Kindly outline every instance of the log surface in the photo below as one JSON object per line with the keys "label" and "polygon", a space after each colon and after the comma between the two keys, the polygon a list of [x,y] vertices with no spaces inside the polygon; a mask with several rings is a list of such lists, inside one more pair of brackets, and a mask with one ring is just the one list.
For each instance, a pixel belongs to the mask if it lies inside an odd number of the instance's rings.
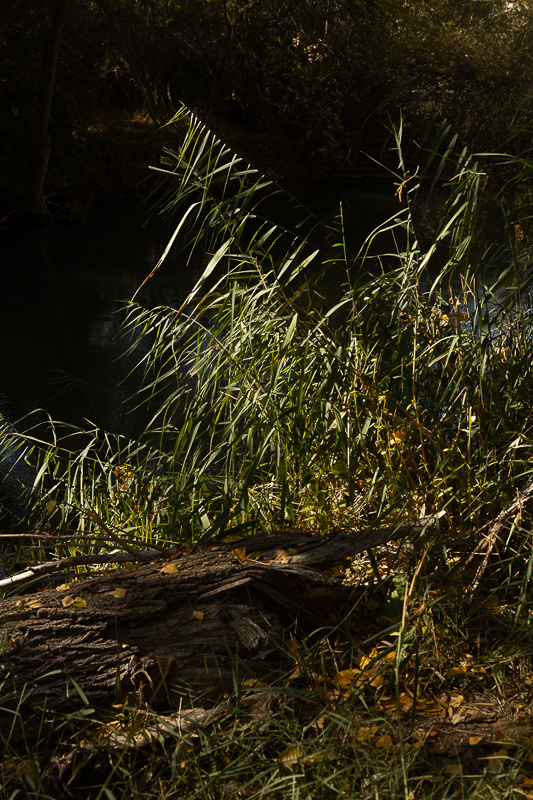
{"label": "log surface", "polygon": [[[265,678],[287,658],[282,631],[296,622],[308,631],[330,631],[332,613],[338,619],[347,613],[346,595],[340,581],[324,571],[340,559],[415,530],[412,526],[365,535],[337,532],[321,538],[304,531],[252,537],[232,543],[205,547],[181,547],[172,558],[138,566],[128,564],[93,578],[70,583],[66,589],[51,588],[25,596],[9,596],[1,602],[0,679],[3,684],[0,725],[12,725],[14,709],[45,708],[50,713],[124,701],[128,697],[175,706],[202,692],[216,695],[232,689],[235,671],[243,681],[246,677]],[[27,699],[20,705],[22,686]]]}

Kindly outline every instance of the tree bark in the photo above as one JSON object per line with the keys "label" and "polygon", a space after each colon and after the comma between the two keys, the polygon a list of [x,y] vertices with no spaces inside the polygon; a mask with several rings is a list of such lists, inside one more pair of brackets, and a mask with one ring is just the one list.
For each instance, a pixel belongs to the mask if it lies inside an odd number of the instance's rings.
{"label": "tree bark", "polygon": [[323,571],[347,555],[407,534],[417,527],[409,526],[364,535],[338,532],[322,538],[301,532],[249,538],[232,544],[201,547],[181,547],[171,559],[135,567],[132,563],[102,576],[69,584],[66,590],[50,588],[32,595],[8,597],[1,602],[0,685],[0,734],[32,735],[32,724],[42,725],[41,709],[46,708],[47,715],[107,707],[114,702],[143,701],[173,709],[191,704],[193,697],[214,701],[233,689],[235,679],[255,678],[267,681],[270,673],[279,674],[280,667],[294,669],[284,632],[298,628],[320,640],[333,629],[349,640],[349,601],[340,581]]}
{"label": "tree bark", "polygon": [[33,146],[28,180],[20,210],[21,214],[43,219],[51,215],[45,199],[44,190],[45,182],[51,151],[51,138],[48,131],[49,120],[54,91],[59,49],[70,0],[56,0],[47,34],[44,41],[33,126]]}

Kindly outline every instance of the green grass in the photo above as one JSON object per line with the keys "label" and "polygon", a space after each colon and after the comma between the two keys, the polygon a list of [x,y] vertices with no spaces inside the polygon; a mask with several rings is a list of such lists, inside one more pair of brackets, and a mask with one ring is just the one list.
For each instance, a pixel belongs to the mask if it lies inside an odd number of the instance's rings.
{"label": "green grass", "polygon": [[[175,542],[207,543],[223,535],[303,527],[323,533],[337,526],[363,530],[439,512],[439,524],[406,547],[387,547],[343,567],[359,620],[351,632],[365,659],[345,648],[337,660],[323,660],[317,643],[300,641],[298,681],[281,672],[265,687],[237,686],[222,702],[221,716],[192,733],[178,733],[166,719],[176,711],[124,707],[106,719],[88,714],[86,727],[62,719],[54,735],[45,726],[22,746],[5,733],[4,797],[59,797],[56,781],[74,797],[287,798],[496,798],[528,796],[531,767],[526,715],[531,698],[531,512],[526,501],[506,522],[492,546],[477,586],[472,558],[493,522],[532,478],[533,395],[530,242],[530,164],[528,158],[457,153],[445,125],[425,137],[425,166],[415,178],[402,160],[402,126],[395,133],[399,164],[396,184],[409,202],[353,255],[346,250],[342,207],[336,225],[325,228],[300,205],[302,223],[291,230],[262,216],[276,188],[242,162],[193,117],[181,149],[164,155],[159,171],[166,187],[162,206],[177,222],[172,242],[187,242],[183,258],[204,257],[206,271],[181,308],[146,309],[132,301],[123,310],[125,339],[140,357],[145,379],[131,403],[144,414],[144,428],[135,439],[89,427],[83,432],[51,423],[52,444],[46,447],[29,419],[23,435],[3,427],[3,455],[31,464],[34,485],[8,489],[19,515],[17,533],[38,529],[61,537],[50,545],[58,555],[111,551],[117,544],[97,520],[138,548]],[[422,201],[453,162],[455,174],[433,244],[424,248],[416,230]],[[4,567],[12,571],[41,556],[13,537]],[[128,735],[163,726],[144,746],[113,746],[109,724]],[[430,728],[455,716],[459,721],[438,732],[446,745],[441,753]],[[399,246],[376,257],[383,236],[392,230]],[[470,721],[489,709],[501,726]],[[500,220],[495,229],[486,224],[488,210]],[[478,732],[461,741],[459,730]]]}

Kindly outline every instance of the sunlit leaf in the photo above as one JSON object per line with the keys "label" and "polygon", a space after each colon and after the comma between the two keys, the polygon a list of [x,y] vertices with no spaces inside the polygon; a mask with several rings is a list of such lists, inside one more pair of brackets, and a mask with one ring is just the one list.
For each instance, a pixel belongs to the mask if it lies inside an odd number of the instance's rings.
{"label": "sunlit leaf", "polygon": [[113,591],[108,593],[106,593],[110,596],[112,596],[118,599],[123,599],[125,595],[127,590],[122,588],[118,588]]}
{"label": "sunlit leaf", "polygon": [[301,757],[299,748],[291,747],[287,747],[280,755],[277,759],[277,761],[282,763],[287,766],[289,766],[297,763],[300,761]]}
{"label": "sunlit leaf", "polygon": [[163,568],[159,571],[162,573],[167,574],[174,574],[178,573],[180,570],[180,566],[174,563],[169,563],[162,567]]}

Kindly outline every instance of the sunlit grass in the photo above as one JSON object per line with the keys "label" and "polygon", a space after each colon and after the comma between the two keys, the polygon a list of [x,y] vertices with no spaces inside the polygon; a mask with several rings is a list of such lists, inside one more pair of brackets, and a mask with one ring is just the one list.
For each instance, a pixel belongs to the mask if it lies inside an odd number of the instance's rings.
{"label": "sunlit grass", "polygon": [[[425,250],[420,246],[415,222],[420,180],[410,177],[401,157],[401,129],[396,133],[400,164],[396,182],[410,202],[353,254],[346,252],[342,208],[335,228],[324,231],[302,206],[302,225],[289,229],[262,218],[263,200],[275,190],[193,118],[179,153],[167,152],[160,170],[169,187],[163,205],[176,218],[176,237],[204,256],[206,271],[181,308],[146,309],[132,301],[123,311],[125,337],[141,360],[145,378],[131,404],[144,414],[145,428],[133,439],[89,426],[83,431],[47,422],[52,447],[44,444],[42,421],[32,432],[31,421],[3,429],[1,447],[13,474],[7,489],[13,509],[10,531],[60,537],[26,544],[13,536],[3,565],[10,573],[43,556],[106,552],[117,547],[116,535],[140,548],[176,542],[207,542],[222,535],[302,527],[321,533],[337,527],[360,530],[439,513],[437,526],[399,548],[385,547],[342,566],[354,610],[350,646],[329,663],[313,640],[299,642],[295,663],[266,686],[237,686],[221,717],[192,733],[178,733],[160,709],[125,707],[106,720],[88,715],[86,734],[73,722],[71,757],[48,732],[38,741],[39,765],[21,743],[10,744],[3,774],[3,796],[50,797],[50,779],[61,767],[64,783],[84,797],[296,798],[505,797],[529,791],[528,739],[514,734],[496,745],[483,728],[476,743],[459,744],[454,758],[431,737],[431,721],[483,713],[479,695],[507,722],[531,701],[530,646],[531,516],[527,503],[519,504],[492,544],[478,584],[470,567],[492,522],[532,477],[532,329],[527,208],[516,219],[502,201],[501,228],[492,235],[483,225],[483,205],[503,197],[468,153],[455,157],[455,175],[435,242]],[[147,727],[167,726],[142,746],[114,747],[109,737],[110,727],[132,737]],[[427,158],[435,175],[453,158],[442,127]],[[393,230],[399,244],[395,252],[373,256],[382,233]],[[521,162],[515,162],[516,174],[528,181]]]}

